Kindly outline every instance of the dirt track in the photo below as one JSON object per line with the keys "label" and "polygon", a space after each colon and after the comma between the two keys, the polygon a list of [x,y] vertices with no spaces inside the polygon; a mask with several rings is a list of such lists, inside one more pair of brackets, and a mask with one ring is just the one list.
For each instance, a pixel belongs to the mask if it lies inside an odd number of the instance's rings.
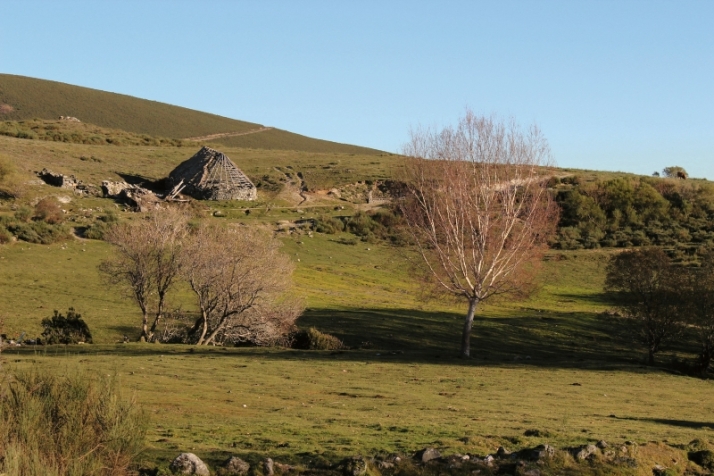
{"label": "dirt track", "polygon": [[213,134],[205,136],[187,138],[183,140],[200,141],[205,141],[212,140],[225,137],[231,137],[247,135],[266,131],[274,129],[272,127],[265,127],[261,128],[243,132],[233,132]]}

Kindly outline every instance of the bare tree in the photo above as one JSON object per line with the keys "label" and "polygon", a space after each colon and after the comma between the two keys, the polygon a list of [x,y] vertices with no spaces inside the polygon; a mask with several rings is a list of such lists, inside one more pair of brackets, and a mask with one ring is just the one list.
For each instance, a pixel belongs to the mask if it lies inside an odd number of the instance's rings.
{"label": "bare tree", "polygon": [[[163,317],[168,292],[175,284],[179,271],[181,247],[183,239],[187,232],[187,218],[182,212],[174,209],[163,209],[155,211],[134,223],[123,223],[111,228],[105,237],[106,241],[115,245],[117,252],[116,256],[101,263],[100,270],[111,283],[121,285],[139,306],[142,312],[142,330],[140,339],[151,340],[159,323]],[[154,320],[149,330],[148,321],[152,306],[155,307]]]}
{"label": "bare tree", "polygon": [[534,125],[526,133],[513,123],[505,124],[488,117],[478,117],[468,110],[455,128],[448,127],[440,131],[428,130],[413,131],[404,151],[408,158],[405,164],[407,190],[401,208],[428,272],[440,291],[468,301],[468,310],[463,322],[461,345],[461,357],[470,357],[470,339],[474,316],[479,304],[495,295],[523,293],[529,282],[528,276],[546,248],[548,238],[554,232],[557,222],[557,208],[547,191],[547,179],[541,166],[549,165],[550,151],[546,140]]}
{"label": "bare tree", "polygon": [[639,250],[623,252],[611,258],[608,264],[605,286],[607,290],[618,292],[624,313],[633,325],[633,335],[647,349],[649,365],[654,364],[655,354],[661,350],[663,346],[679,335],[682,329],[682,319],[681,315],[683,291],[687,282],[686,277],[686,270],[674,267],[665,252],[659,248],[645,248]]}
{"label": "bare tree", "polygon": [[203,225],[188,237],[184,252],[183,273],[197,299],[200,315],[192,330],[198,345],[227,342],[249,342],[261,345],[268,345],[285,336],[293,327],[302,310],[301,304],[286,296],[292,284],[291,278],[294,267],[288,257],[279,251],[280,243],[270,235],[254,228],[227,229],[217,226]]}

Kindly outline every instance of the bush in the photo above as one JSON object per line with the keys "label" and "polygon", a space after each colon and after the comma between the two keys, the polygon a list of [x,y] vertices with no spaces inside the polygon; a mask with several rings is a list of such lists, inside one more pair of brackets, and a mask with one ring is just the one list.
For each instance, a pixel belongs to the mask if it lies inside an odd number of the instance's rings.
{"label": "bush", "polygon": [[329,234],[333,234],[338,233],[344,231],[345,225],[342,221],[338,218],[327,216],[321,216],[315,220],[314,229],[316,232]]}
{"label": "bush", "polygon": [[313,350],[338,350],[344,347],[343,343],[336,337],[326,333],[323,333],[312,327],[307,330],[298,331],[293,337],[293,342],[292,347],[296,349]]}
{"label": "bush", "polygon": [[34,212],[36,218],[49,224],[58,224],[62,222],[64,218],[62,210],[56,198],[52,197],[45,197],[36,204]]}
{"label": "bush", "polygon": [[12,239],[12,235],[7,229],[0,227],[0,244],[5,244],[9,243]]}
{"label": "bush", "polygon": [[17,209],[14,213],[14,215],[15,219],[21,222],[27,222],[31,219],[32,215],[32,211],[29,207],[22,206]]}
{"label": "bush", "polygon": [[55,476],[66,475],[125,475],[133,459],[143,448],[146,430],[146,417],[135,401],[122,399],[116,380],[97,378],[84,374],[61,375],[35,369],[28,371],[16,371],[7,377],[2,386],[8,390],[0,395],[0,473],[28,476],[41,475]]}
{"label": "bush", "polygon": [[8,225],[7,229],[19,239],[30,243],[43,244],[50,244],[67,239],[71,236],[70,230],[64,225],[51,225],[43,221],[39,221],[28,223],[16,222]]}
{"label": "bush", "polygon": [[65,317],[56,310],[51,318],[44,318],[41,325],[44,329],[42,333],[42,338],[46,344],[76,344],[81,342],[88,343],[92,343],[92,338],[88,326],[83,320],[80,314],[70,307]]}

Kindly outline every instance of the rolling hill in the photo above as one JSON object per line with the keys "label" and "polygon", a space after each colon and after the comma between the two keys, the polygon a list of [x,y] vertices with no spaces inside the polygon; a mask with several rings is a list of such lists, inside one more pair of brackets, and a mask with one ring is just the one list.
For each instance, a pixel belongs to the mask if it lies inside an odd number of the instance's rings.
{"label": "rolling hill", "polygon": [[374,149],[310,138],[279,129],[267,128],[259,124],[242,121],[181,107],[139,98],[51,81],[8,74],[0,74],[0,120],[18,121],[34,119],[56,119],[60,116],[73,116],[84,122],[107,128],[119,129],[128,132],[180,139],[221,134],[235,134],[258,131],[250,134],[226,136],[212,140],[211,143],[258,149],[291,150],[310,152],[364,154],[378,154],[382,152]]}

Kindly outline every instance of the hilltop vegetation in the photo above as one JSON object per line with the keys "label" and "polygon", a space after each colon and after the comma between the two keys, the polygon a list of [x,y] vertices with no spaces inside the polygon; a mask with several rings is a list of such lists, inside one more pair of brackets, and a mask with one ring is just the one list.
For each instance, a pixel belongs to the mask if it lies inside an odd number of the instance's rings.
{"label": "hilltop vegetation", "polygon": [[610,247],[625,247],[655,245],[667,247],[678,260],[685,261],[695,259],[698,250],[714,246],[714,187],[709,181],[630,176],[610,178],[597,178],[587,181],[577,176],[551,179],[557,201],[561,207],[561,217],[557,239],[553,244],[556,248],[567,249]]}
{"label": "hilltop vegetation", "polygon": [[[6,74],[0,74],[0,121],[25,121],[34,119],[55,120],[60,116],[70,116],[78,118],[82,121],[106,128],[117,129],[138,134],[179,139],[225,133],[237,133],[254,131],[264,127],[259,124],[236,120],[154,101],[51,81]],[[308,138],[282,130],[270,130],[265,132],[223,139],[217,142],[233,146],[272,149],[361,154],[380,154],[374,149]]]}

